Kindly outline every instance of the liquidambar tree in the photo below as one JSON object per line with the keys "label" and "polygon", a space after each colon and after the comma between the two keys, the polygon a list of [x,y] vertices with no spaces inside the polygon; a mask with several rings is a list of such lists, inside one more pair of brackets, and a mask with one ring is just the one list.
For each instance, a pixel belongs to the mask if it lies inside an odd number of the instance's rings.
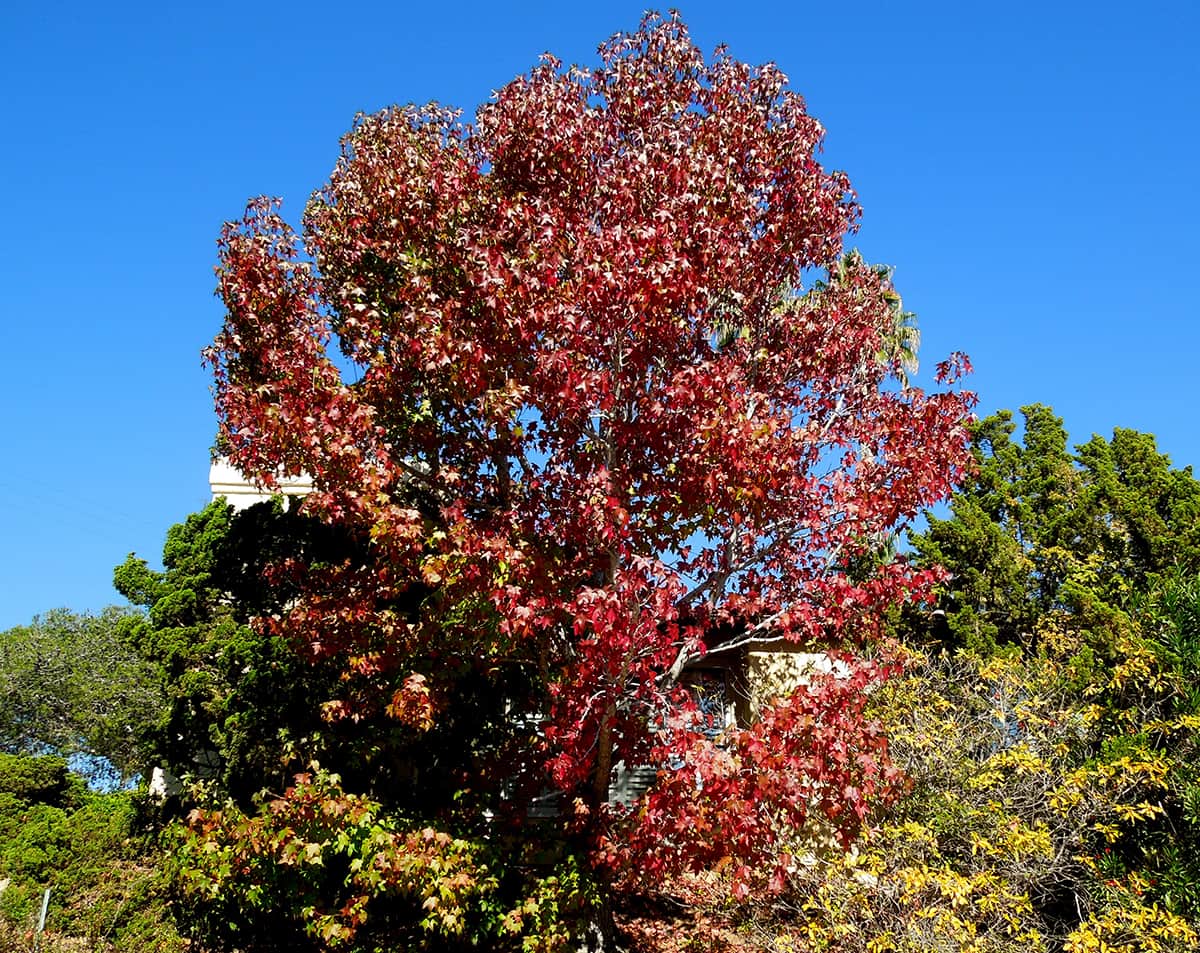
{"label": "liquidambar tree", "polygon": [[[221,236],[219,278],[228,321],[210,351],[223,444],[238,468],[270,487],[280,473],[312,475],[306,512],[370,538],[370,561],[296,571],[304,589],[287,611],[265,621],[314,656],[344,659],[343,693],[324,702],[331,720],[387,709],[415,735],[444,717],[463,668],[521,673],[504,706],[513,722],[533,725],[520,750],[460,781],[464,790],[497,792],[486,816],[522,821],[530,804],[516,780],[562,792],[560,819],[608,878],[624,877],[634,850],[643,876],[729,860],[742,881],[787,862],[778,839],[819,814],[846,836],[890,785],[883,742],[859,716],[858,696],[872,670],[794,695],[716,748],[696,726],[695,707],[678,682],[689,663],[756,642],[833,642],[871,636],[885,607],[924,593],[932,578],[901,560],[866,559],[898,525],[945,496],[968,464],[969,393],[907,387],[911,327],[887,272],[842,249],[860,213],[847,178],[816,161],[823,130],[776,67],[742,65],[721,49],[706,61],[678,19],[653,17],[602,45],[597,69],[564,68],[552,56],[496,93],[469,124],[440,106],[391,108],[355,121],[329,183],[312,197],[297,237],[268,200],[257,200]],[[663,764],[660,781],[632,812],[608,802],[615,764]],[[939,382],[952,384],[967,362],[957,354],[939,367]]]}

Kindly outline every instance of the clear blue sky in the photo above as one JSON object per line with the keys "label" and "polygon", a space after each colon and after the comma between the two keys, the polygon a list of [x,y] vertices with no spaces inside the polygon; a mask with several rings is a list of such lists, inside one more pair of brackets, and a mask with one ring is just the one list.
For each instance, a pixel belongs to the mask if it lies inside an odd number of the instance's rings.
{"label": "clear blue sky", "polygon": [[[328,173],[353,114],[397,102],[437,100],[471,110],[548,49],[567,62],[593,63],[596,44],[617,30],[636,28],[644,2],[579,5],[560,3],[96,3],[11,1],[0,11],[0,176],[5,198],[0,244],[8,430],[0,463],[0,628],[54,606],[93,610],[115,600],[110,571],[131,550],[156,562],[167,527],[207,503],[208,449],[215,431],[207,379],[198,358],[223,316],[213,293],[214,237],[255,193],[281,194],[291,218]],[[857,243],[870,260],[892,263],[907,306],[919,313],[927,368],[954,348],[973,356],[982,412],[1038,401],[1055,406],[1077,442],[1121,425],[1153,432],[1177,464],[1200,464],[1195,363],[1200,349],[1200,54],[1200,5],[1193,2],[773,3],[681,3],[695,40],[706,50],[723,41],[745,62],[777,61],[828,129],[825,161],[849,172],[866,212]]]}

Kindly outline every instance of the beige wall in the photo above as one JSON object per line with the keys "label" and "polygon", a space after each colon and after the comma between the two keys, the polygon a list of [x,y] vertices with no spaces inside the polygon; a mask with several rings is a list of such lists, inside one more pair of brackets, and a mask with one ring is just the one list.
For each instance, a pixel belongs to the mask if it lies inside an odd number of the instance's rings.
{"label": "beige wall", "polygon": [[832,660],[824,654],[797,650],[751,651],[747,653],[747,680],[750,688],[751,716],[757,718],[762,709],[781,697],[791,694],[796,688],[807,683],[814,675],[849,674],[844,662]]}

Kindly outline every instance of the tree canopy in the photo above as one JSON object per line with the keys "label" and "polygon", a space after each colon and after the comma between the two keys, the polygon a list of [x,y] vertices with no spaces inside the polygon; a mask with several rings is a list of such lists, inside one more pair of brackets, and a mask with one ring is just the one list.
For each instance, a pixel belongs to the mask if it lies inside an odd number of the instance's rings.
{"label": "tree canopy", "polygon": [[1017,427],[1010,412],[1003,411],[977,423],[973,431],[977,473],[953,498],[950,518],[929,517],[927,530],[911,538],[922,562],[943,567],[952,575],[942,603],[956,642],[978,648],[994,645],[1032,645],[1055,626],[1086,634],[1091,650],[1107,651],[1139,602],[1174,577],[1188,578],[1200,571],[1200,485],[1189,468],[1177,469],[1156,448],[1154,436],[1118,427],[1109,441],[1097,435],[1071,452],[1062,420],[1043,404],[1021,408],[1024,423],[1021,441],[1012,439]]}
{"label": "tree canopy", "polygon": [[160,689],[150,670],[118,634],[129,612],[112,607],[97,615],[74,613],[62,608],[36,617],[29,626],[18,626],[0,633],[0,750],[12,754],[52,754],[81,756],[89,774],[99,783],[120,783],[146,771],[144,736],[161,703]]}
{"label": "tree canopy", "polygon": [[229,798],[246,807],[264,787],[281,786],[290,777],[285,751],[298,739],[312,734],[324,724],[311,698],[331,692],[338,675],[329,665],[313,665],[284,640],[250,627],[252,617],[278,611],[292,598],[296,588],[287,578],[269,575],[266,567],[302,557],[310,562],[344,558],[354,543],[275,501],[237,512],[221,499],[167,530],[160,573],[132,554],[113,574],[117,591],[146,611],[124,617],[119,626],[122,640],[142,657],[164,688],[163,703],[146,726],[144,741],[156,764],[184,781],[209,783],[217,799]]}
{"label": "tree canopy", "polygon": [[[714,860],[713,825],[744,880],[788,863],[776,842],[813,811],[847,837],[892,782],[884,759],[845,757],[844,751],[874,746],[850,696],[875,674],[859,665],[848,687],[800,693],[738,736],[735,749],[717,749],[696,726],[695,699],[677,684],[687,664],[758,643],[828,645],[878,632],[882,609],[925,592],[937,575],[898,559],[866,566],[862,558],[918,511],[943,498],[967,470],[970,394],[904,387],[915,337],[887,272],[841,250],[860,213],[847,179],[816,161],[823,130],[775,66],[747,67],[720,50],[707,62],[677,18],[655,18],[601,46],[599,67],[565,69],[552,56],[496,93],[469,124],[444,107],[397,107],[357,119],[330,180],[308,203],[301,239],[264,198],[223,231],[219,280],[227,324],[210,350],[223,449],[247,475],[270,487],[280,474],[309,473],[315,485],[304,512],[367,543],[366,555],[302,568],[295,600],[260,623],[318,660],[337,660],[343,679],[323,710],[334,723],[386,713],[416,737],[450,717],[464,677],[502,684],[508,721],[538,726],[505,755],[503,772],[474,767],[462,788],[493,791],[488,811],[523,824],[530,796],[548,787],[563,794],[563,824],[603,879],[690,868]],[[609,787],[618,762],[686,765],[702,784],[661,783],[636,813],[609,802]],[[968,364],[956,354],[938,369],[950,383]],[[817,268],[825,278],[804,290],[804,274]]]}

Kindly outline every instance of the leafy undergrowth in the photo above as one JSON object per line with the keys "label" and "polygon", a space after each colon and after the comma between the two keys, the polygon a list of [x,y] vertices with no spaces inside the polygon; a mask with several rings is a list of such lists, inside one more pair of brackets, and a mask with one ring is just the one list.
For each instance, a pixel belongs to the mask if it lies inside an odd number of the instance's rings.
{"label": "leafy undergrowth", "polygon": [[146,953],[176,953],[187,948],[168,911],[165,881],[157,862],[157,853],[141,834],[136,796],[131,792],[99,793],[89,791],[81,778],[69,772],[65,761],[59,758],[0,755],[0,884],[0,953],[30,949],[45,889],[52,891],[45,932],[39,943],[41,951],[88,951],[94,953],[131,949]]}
{"label": "leafy undergrowth", "polygon": [[654,893],[643,893],[628,897],[615,914],[616,923],[627,949],[655,953],[745,953],[772,949],[760,926],[746,922],[745,909],[729,907],[721,902],[720,878],[711,875],[685,878],[671,883],[667,889]]}

